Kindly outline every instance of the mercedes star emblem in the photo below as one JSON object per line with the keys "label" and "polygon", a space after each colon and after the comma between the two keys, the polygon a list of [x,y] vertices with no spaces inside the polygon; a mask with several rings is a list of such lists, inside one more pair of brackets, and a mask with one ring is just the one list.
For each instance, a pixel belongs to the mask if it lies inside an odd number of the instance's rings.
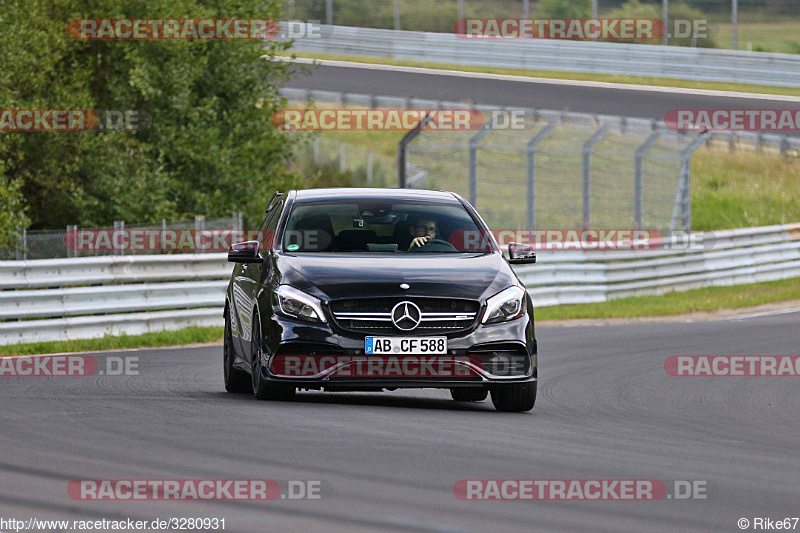
{"label": "mercedes star emblem", "polygon": [[393,324],[399,329],[403,331],[410,331],[416,328],[421,321],[421,312],[418,306],[411,302],[407,301],[403,301],[394,306],[391,314]]}

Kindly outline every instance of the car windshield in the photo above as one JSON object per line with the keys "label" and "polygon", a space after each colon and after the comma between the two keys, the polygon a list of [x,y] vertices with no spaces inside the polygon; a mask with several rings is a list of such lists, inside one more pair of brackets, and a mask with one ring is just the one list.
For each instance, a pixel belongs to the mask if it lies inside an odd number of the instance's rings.
{"label": "car windshield", "polygon": [[282,239],[284,251],[293,252],[444,253],[490,252],[495,250],[495,245],[487,231],[481,229],[462,205],[454,202],[379,200],[330,201],[300,202],[294,205],[286,225]]}

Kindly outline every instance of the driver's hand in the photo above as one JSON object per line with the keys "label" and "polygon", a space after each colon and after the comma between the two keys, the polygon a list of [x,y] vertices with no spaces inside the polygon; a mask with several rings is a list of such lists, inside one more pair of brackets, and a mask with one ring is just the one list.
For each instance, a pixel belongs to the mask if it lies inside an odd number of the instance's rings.
{"label": "driver's hand", "polygon": [[413,247],[417,246],[420,247],[427,243],[427,242],[430,237],[428,236],[425,236],[421,237],[417,237],[413,239],[409,247],[409,252]]}

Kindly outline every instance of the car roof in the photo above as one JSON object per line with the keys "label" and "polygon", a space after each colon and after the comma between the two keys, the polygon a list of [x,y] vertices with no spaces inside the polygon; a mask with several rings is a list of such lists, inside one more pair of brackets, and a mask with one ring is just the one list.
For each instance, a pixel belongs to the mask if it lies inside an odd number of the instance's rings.
{"label": "car roof", "polygon": [[435,191],[420,189],[363,188],[317,188],[311,189],[296,190],[295,202],[308,202],[324,200],[369,200],[373,199],[380,200],[433,200],[448,201],[458,203],[458,199],[453,193],[446,191]]}

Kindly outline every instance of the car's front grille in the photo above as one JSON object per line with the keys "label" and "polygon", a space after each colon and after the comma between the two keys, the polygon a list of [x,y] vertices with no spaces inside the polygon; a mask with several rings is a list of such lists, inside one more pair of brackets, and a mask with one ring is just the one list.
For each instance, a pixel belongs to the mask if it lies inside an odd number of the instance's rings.
{"label": "car's front grille", "polygon": [[[330,308],[337,325],[346,330],[369,334],[381,334],[428,335],[454,333],[469,330],[474,326],[480,307],[479,301],[460,299],[434,298],[375,298],[371,299],[347,299],[331,301]],[[411,330],[402,330],[394,325],[392,319],[392,310],[397,304],[406,301],[413,303],[419,308],[421,314],[419,325]]]}

